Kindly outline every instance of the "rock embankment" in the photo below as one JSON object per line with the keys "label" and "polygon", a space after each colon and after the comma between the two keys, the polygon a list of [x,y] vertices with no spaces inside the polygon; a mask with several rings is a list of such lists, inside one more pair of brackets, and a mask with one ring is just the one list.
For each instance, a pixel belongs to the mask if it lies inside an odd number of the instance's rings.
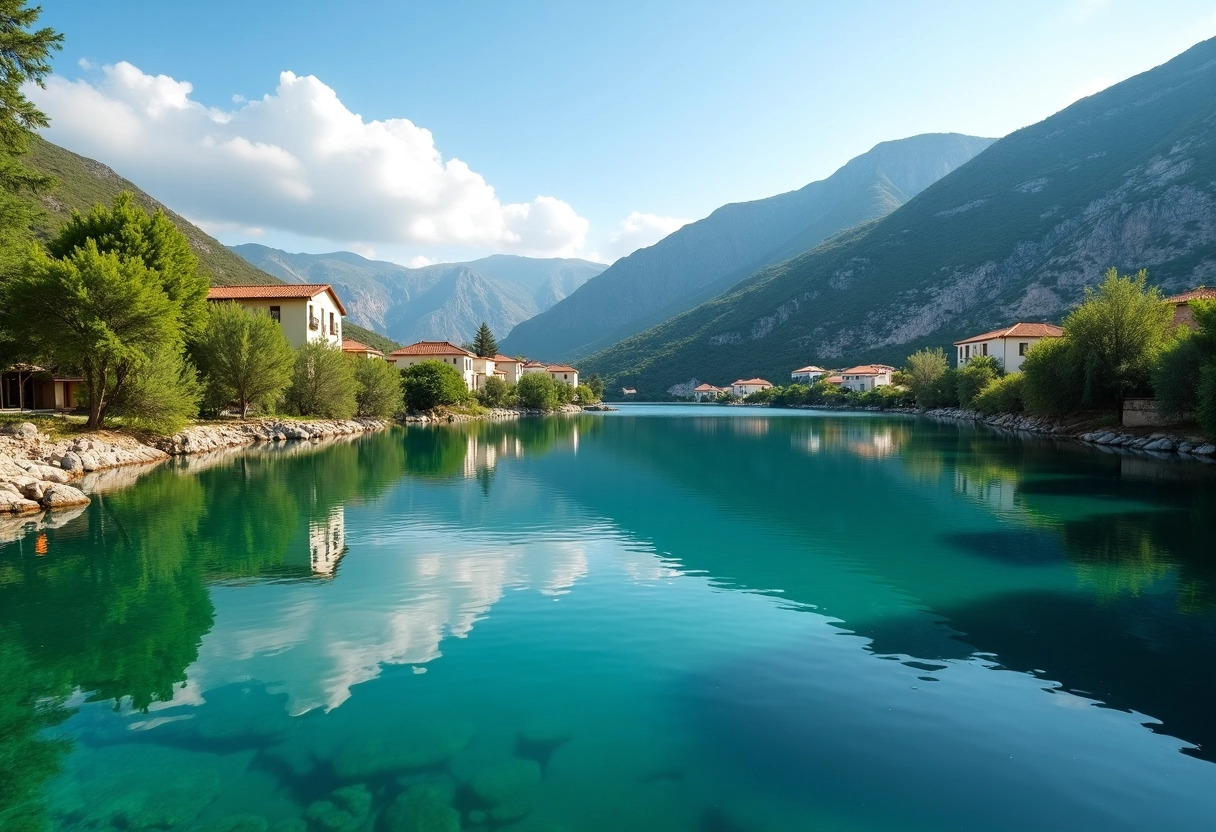
{"label": "rock embankment", "polygon": [[493,421],[519,418],[526,416],[543,416],[558,413],[572,414],[587,411],[615,410],[617,409],[603,405],[582,406],[574,404],[566,404],[552,411],[526,408],[494,408],[480,414],[471,414],[452,412],[442,408],[427,412],[411,412],[402,417],[402,421],[408,424],[437,424],[488,420]]}
{"label": "rock embankment", "polygon": [[169,437],[159,440],[154,444],[164,453],[174,456],[195,454],[264,442],[294,440],[314,440],[355,435],[382,430],[390,424],[385,420],[356,418],[348,420],[317,420],[303,421],[263,419],[227,424],[202,424],[189,427]]}

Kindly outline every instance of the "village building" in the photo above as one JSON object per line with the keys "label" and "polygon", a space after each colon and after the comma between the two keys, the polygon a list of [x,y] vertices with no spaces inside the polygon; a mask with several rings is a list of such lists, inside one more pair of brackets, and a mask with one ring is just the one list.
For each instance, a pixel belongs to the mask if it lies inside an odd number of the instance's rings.
{"label": "village building", "polygon": [[420,341],[389,353],[388,359],[401,370],[426,361],[438,361],[451,366],[460,373],[470,391],[477,389],[476,384],[476,374],[473,363],[477,357],[470,351],[446,341]]}
{"label": "village building", "polygon": [[533,373],[535,372],[548,373],[548,365],[542,363],[537,361],[528,361],[522,365],[521,374]]}
{"label": "village building", "polygon": [[524,362],[518,359],[512,358],[498,353],[494,358],[496,369],[496,373],[501,372],[503,378],[509,384],[517,384],[523,374],[523,370]]}
{"label": "village building", "polygon": [[637,394],[636,388],[628,387],[622,387],[621,390],[623,396],[631,396]]}
{"label": "village building", "polygon": [[791,381],[806,384],[812,384],[820,378],[827,375],[828,371],[823,368],[814,365],[810,365],[795,370],[791,372]]}
{"label": "village building", "polygon": [[77,397],[83,382],[83,378],[57,373],[41,366],[25,363],[17,363],[0,372],[0,409],[35,410],[74,410],[77,406]]}
{"label": "village building", "polygon": [[745,397],[753,393],[774,387],[771,383],[763,379],[756,378],[745,380],[737,380],[731,384],[731,390],[735,396]]}
{"label": "village building", "polygon": [[716,400],[721,393],[729,392],[729,388],[720,388],[703,382],[692,390],[693,397],[698,402],[709,400]]}
{"label": "village building", "polygon": [[368,358],[379,358],[384,359],[385,355],[382,351],[351,338],[343,338],[341,346],[343,352],[352,355]]}
{"label": "village building", "polygon": [[568,365],[556,364],[547,366],[547,371],[551,379],[561,382],[572,388],[577,387],[579,378],[577,369]]}
{"label": "village building", "polygon": [[1187,292],[1167,298],[1165,302],[1173,307],[1173,323],[1175,327],[1184,325],[1193,330],[1197,328],[1194,316],[1189,304],[1194,300],[1216,300],[1216,288],[1199,287]]}
{"label": "village building", "polygon": [[842,387],[851,391],[863,392],[891,384],[893,369],[887,365],[868,364],[853,367],[842,371],[840,375]]}
{"label": "village building", "polygon": [[296,349],[308,342],[323,341],[335,347],[342,346],[342,318],[347,312],[330,284],[276,284],[272,285],[245,285],[213,287],[209,290],[208,301],[233,301],[252,311],[261,310],[280,323],[290,344]]}
{"label": "village building", "polygon": [[497,363],[495,358],[478,356],[474,355],[472,362],[473,372],[473,385],[472,390],[479,390],[483,388],[486,379],[496,377],[505,380],[505,375],[497,369]]}
{"label": "village building", "polygon": [[957,354],[957,367],[965,366],[971,359],[981,355],[992,355],[1007,373],[1018,372],[1030,347],[1045,338],[1060,337],[1064,334],[1063,328],[1052,324],[1019,322],[1011,326],[978,335],[955,342]]}

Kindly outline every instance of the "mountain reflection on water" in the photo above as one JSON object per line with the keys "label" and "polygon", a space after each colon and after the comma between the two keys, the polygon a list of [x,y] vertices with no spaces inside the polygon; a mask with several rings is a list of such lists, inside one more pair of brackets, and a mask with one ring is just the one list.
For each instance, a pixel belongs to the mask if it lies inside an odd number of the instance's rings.
{"label": "mountain reflection on water", "polygon": [[[160,467],[125,489],[100,493],[80,515],[11,532],[0,553],[0,760],[9,761],[0,784],[0,829],[106,829],[87,807],[133,787],[89,779],[84,767],[197,766],[200,780],[245,779],[233,795],[196,787],[177,816],[105,809],[118,828],[198,828],[255,810],[284,824],[350,777],[341,766],[346,741],[476,722],[469,754],[507,754],[519,721],[536,709],[580,715],[578,738],[547,762],[534,816],[572,828],[801,828],[807,811],[827,828],[909,828],[1068,822],[1072,828],[1118,828],[1195,818],[1216,807],[1216,621],[1216,466],[1098,452],[1072,444],[1002,436],[974,427],[865,415],[632,407],[612,414],[403,429],[328,446],[267,448]],[[366,781],[378,808],[395,787],[372,772]],[[1130,809],[1118,787],[1126,780],[1148,790]],[[1094,705],[1113,715],[1104,729]],[[921,813],[911,825],[897,807]]]}

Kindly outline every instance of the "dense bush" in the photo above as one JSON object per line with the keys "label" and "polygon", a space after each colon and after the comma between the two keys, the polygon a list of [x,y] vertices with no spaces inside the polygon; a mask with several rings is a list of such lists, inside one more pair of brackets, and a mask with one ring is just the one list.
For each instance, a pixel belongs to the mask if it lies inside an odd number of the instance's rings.
{"label": "dense bush", "polygon": [[915,405],[916,399],[910,390],[892,385],[885,385],[860,393],[856,392],[848,394],[849,403],[861,407],[877,407],[883,409],[902,407],[909,407]]}
{"label": "dense bush", "polygon": [[295,415],[339,419],[349,418],[355,414],[357,385],[353,369],[345,354],[338,348],[321,341],[312,341],[297,350],[291,385],[287,390],[286,399],[289,410]]}
{"label": "dense bush", "polygon": [[743,403],[754,404],[768,404],[776,395],[775,391],[779,388],[773,387],[757,390],[743,398]]}
{"label": "dense bush", "polygon": [[600,399],[588,385],[580,384],[573,389],[573,401],[579,404],[585,405],[594,404]]}
{"label": "dense bush", "polygon": [[926,348],[918,351],[909,356],[903,373],[907,378],[907,384],[918,406],[924,409],[947,406],[941,403],[940,379],[949,369],[948,360],[944,351],[940,348],[930,350]]}
{"label": "dense bush", "polygon": [[400,413],[404,407],[402,374],[394,365],[378,357],[351,356],[348,359],[352,364],[356,385],[355,398],[357,415],[374,418],[390,418]]}
{"label": "dense bush", "polygon": [[1158,412],[1167,417],[1176,417],[1185,413],[1193,413],[1197,407],[1201,372],[1208,357],[1204,339],[1183,326],[1178,332],[1173,342],[1162,351],[1153,369],[1153,384]]}
{"label": "dense bush", "polygon": [[984,389],[1003,374],[1002,368],[993,356],[981,355],[971,358],[966,364],[955,371],[955,380],[958,404],[962,408],[969,409],[973,407],[975,397]]}
{"label": "dense bush", "polygon": [[179,430],[198,414],[203,391],[194,367],[177,349],[170,349],[133,368],[119,395],[111,402],[113,414],[120,416],[127,425],[158,434],[169,435]]}
{"label": "dense bush", "polygon": [[1201,371],[1196,408],[1196,418],[1205,435],[1216,442],[1216,361],[1209,361]]}
{"label": "dense bush", "polygon": [[480,404],[490,408],[505,407],[512,403],[515,397],[514,386],[509,384],[503,379],[494,376],[486,378],[481,388],[477,393],[477,398]]}
{"label": "dense bush", "polygon": [[408,410],[421,411],[429,410],[444,405],[455,405],[467,401],[471,395],[463,376],[453,367],[436,360],[428,360],[408,367],[401,371],[405,406]]}
{"label": "dense bush", "polygon": [[526,408],[545,410],[554,410],[562,403],[561,398],[563,394],[559,387],[569,390],[567,386],[554,381],[546,373],[525,373],[516,386],[516,391],[520,405]]}
{"label": "dense bush", "polygon": [[234,403],[243,419],[252,405],[270,409],[277,404],[291,381],[295,355],[281,325],[263,311],[252,313],[235,302],[209,304],[201,331],[194,340],[191,351],[205,381],[207,410],[215,413]]}
{"label": "dense bush", "polygon": [[1025,408],[1023,396],[1025,376],[1019,372],[992,379],[974,398],[971,406],[987,415],[1002,413],[1021,413]]}
{"label": "dense bush", "polygon": [[1043,415],[1066,413],[1080,408],[1082,400],[1082,368],[1075,362],[1068,335],[1060,338],[1047,338],[1035,344],[1028,350],[1020,372],[1024,376],[1023,399],[1026,410],[1032,413]]}

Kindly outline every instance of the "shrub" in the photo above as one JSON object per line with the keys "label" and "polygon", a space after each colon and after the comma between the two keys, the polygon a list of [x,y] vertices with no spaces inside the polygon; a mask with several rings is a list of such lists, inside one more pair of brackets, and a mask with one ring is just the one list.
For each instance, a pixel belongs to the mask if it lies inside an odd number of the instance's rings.
{"label": "shrub", "polygon": [[1196,416],[1198,422],[1205,435],[1211,440],[1216,441],[1216,360],[1207,363],[1201,371],[1197,397]]}
{"label": "shrub", "polygon": [[1197,406],[1201,372],[1207,357],[1204,340],[1185,327],[1181,327],[1173,342],[1161,352],[1153,369],[1152,378],[1158,412],[1165,416],[1174,417],[1186,412],[1194,412]]}
{"label": "shrub", "polygon": [[598,374],[593,374],[587,379],[586,383],[593,393],[595,402],[602,399],[604,391],[604,382]]}
{"label": "shrub", "polygon": [[584,384],[581,384],[573,389],[573,398],[577,403],[585,405],[593,404],[599,399],[590,387]]}
{"label": "shrub", "polygon": [[958,403],[960,407],[968,409],[972,408],[975,397],[989,384],[1003,374],[1001,367],[994,357],[986,355],[972,357],[964,366],[957,369],[955,373],[955,380]]}
{"label": "shrub", "polygon": [[467,401],[471,396],[463,376],[453,367],[436,360],[428,360],[408,367],[401,371],[403,386],[405,407],[410,410],[430,410],[442,405],[454,405]]}
{"label": "shrub", "polygon": [[775,388],[766,388],[754,392],[746,396],[743,400],[746,403],[752,403],[759,404],[768,403],[773,397]]}
{"label": "shrub", "polygon": [[404,405],[402,376],[395,366],[380,358],[372,357],[353,356],[348,358],[352,365],[356,385],[355,398],[357,415],[374,418],[390,418],[400,413]]}
{"label": "shrub", "polygon": [[926,348],[920,350],[908,357],[906,369],[902,372],[908,377],[907,385],[911,390],[918,407],[925,408],[947,406],[940,403],[942,397],[939,385],[940,379],[949,369],[948,360],[944,351],[940,348],[930,350]]}
{"label": "shrub", "polygon": [[356,412],[356,382],[353,369],[345,354],[338,348],[320,340],[304,344],[297,352],[291,385],[287,392],[287,404],[291,412],[297,415],[337,419],[351,418]]}
{"label": "shrub", "polygon": [[[553,410],[559,406],[559,396],[558,385],[546,373],[525,373],[516,386],[516,390],[520,405],[526,408],[544,410]],[[563,389],[567,385],[560,385]]]}
{"label": "shrub", "polygon": [[994,379],[987,384],[980,393],[974,397],[972,406],[987,415],[1002,413],[1022,413],[1025,408],[1023,396],[1025,380],[1025,376],[1019,372]]}
{"label": "shrub", "polygon": [[174,348],[152,358],[131,371],[120,395],[112,401],[112,412],[122,417],[128,425],[162,435],[169,435],[179,430],[198,414],[203,391],[194,367]]}
{"label": "shrub", "polygon": [[1083,381],[1081,369],[1075,362],[1068,335],[1060,338],[1046,338],[1035,344],[1028,350],[1020,372],[1024,376],[1023,389],[1023,398],[1025,409],[1033,414],[1048,415],[1070,412],[1081,407]]}
{"label": "shrub", "polygon": [[514,397],[514,388],[504,380],[495,376],[486,378],[481,388],[477,394],[478,401],[484,406],[492,408],[507,406]]}

